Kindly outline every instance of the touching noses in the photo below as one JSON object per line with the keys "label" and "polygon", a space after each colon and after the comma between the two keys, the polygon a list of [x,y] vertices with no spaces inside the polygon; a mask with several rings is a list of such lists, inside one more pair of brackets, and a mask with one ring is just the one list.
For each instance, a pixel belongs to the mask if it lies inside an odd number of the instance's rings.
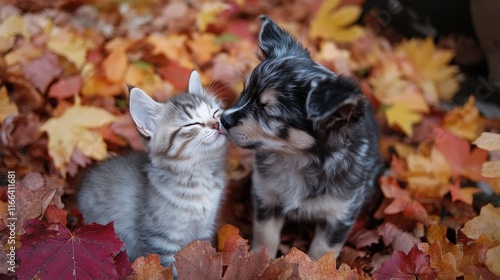
{"label": "touching noses", "polygon": [[222,114],[220,118],[221,123],[227,131],[230,127],[234,126],[235,122],[235,121],[231,116],[231,115],[225,112],[225,113]]}

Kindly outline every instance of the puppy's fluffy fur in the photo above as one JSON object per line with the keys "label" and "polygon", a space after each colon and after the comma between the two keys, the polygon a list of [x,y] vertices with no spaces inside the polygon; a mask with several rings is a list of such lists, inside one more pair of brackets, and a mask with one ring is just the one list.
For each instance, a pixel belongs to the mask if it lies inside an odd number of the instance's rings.
{"label": "puppy's fluffy fur", "polygon": [[316,222],[315,235],[308,253],[312,259],[316,259],[333,249],[337,257],[365,201],[373,197],[376,183],[381,167],[378,145],[378,134],[372,108],[355,83],[344,77],[335,74],[312,60],[308,51],[290,35],[266,16],[261,16],[262,24],[259,39],[259,46],[262,52],[261,61],[248,78],[238,101],[222,115],[221,122],[234,142],[241,147],[256,150],[255,166],[253,175],[254,227],[252,246],[254,250],[265,245],[273,258],[277,253],[281,230],[286,218]]}

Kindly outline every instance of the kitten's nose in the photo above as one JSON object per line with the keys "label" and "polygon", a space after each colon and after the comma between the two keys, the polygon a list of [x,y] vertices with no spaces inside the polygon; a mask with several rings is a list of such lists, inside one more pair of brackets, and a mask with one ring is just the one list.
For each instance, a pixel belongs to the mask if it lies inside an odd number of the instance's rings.
{"label": "kitten's nose", "polygon": [[227,130],[231,127],[234,126],[234,121],[229,114],[223,113],[220,118],[221,123],[223,127]]}
{"label": "kitten's nose", "polygon": [[220,127],[219,122],[216,122],[212,124],[212,128],[216,130],[219,130],[219,125]]}

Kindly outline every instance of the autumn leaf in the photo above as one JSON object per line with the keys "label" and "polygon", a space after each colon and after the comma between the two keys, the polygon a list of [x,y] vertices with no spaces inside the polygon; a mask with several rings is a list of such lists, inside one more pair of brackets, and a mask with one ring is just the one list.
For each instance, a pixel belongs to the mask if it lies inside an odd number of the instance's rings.
{"label": "autumn leaf", "polygon": [[322,38],[325,39],[330,39],[341,43],[348,42],[352,42],[359,38],[364,34],[364,30],[360,26],[352,25],[359,17],[362,11],[361,6],[353,5],[338,7],[341,1],[339,0],[325,0],[318,9],[316,14],[310,24],[309,35],[312,39]]}
{"label": "autumn leaf", "polygon": [[82,69],[86,61],[86,57],[87,51],[91,48],[95,46],[95,42],[78,34],[63,28],[55,27],[57,28],[53,28],[48,39],[47,48],[55,53],[60,55],[66,58],[75,65],[77,69]]}
{"label": "autumn leaf", "polygon": [[78,74],[74,76],[68,77],[60,80],[55,83],[50,87],[48,95],[50,97],[62,99],[78,95],[80,93],[82,86],[82,78]]}
{"label": "autumn leaf", "polygon": [[448,192],[449,180],[451,176],[451,170],[444,156],[434,146],[431,150],[430,155],[427,156],[419,153],[413,153],[408,156],[407,161],[408,171],[404,176],[408,183],[408,189],[415,197],[436,198],[441,198]]}
{"label": "autumn leaf", "polygon": [[493,133],[487,132],[482,132],[479,138],[475,139],[472,143],[485,150],[492,151],[500,151],[500,134]]}
{"label": "autumn leaf", "polygon": [[410,61],[416,69],[417,73],[414,78],[416,83],[423,89],[424,95],[430,104],[437,104],[440,99],[449,100],[457,91],[459,87],[459,82],[456,76],[459,70],[457,66],[450,66],[449,64],[454,56],[453,52],[449,50],[437,49],[431,37],[424,40],[416,39],[405,40],[396,47],[396,54],[404,57]]}
{"label": "autumn leaf", "polygon": [[5,86],[1,86],[3,87],[0,87],[0,123],[2,123],[7,117],[11,116],[15,117],[17,116],[19,112],[17,107],[16,104],[10,102],[10,99],[8,94],[7,89]]}
{"label": "autumn leaf", "polygon": [[438,270],[430,266],[430,256],[423,254],[415,244],[408,254],[397,250],[388,261],[384,262],[380,268],[372,275],[374,279],[415,279],[436,279],[438,272]]}
{"label": "autumn leaf", "polygon": [[102,160],[106,158],[107,154],[106,146],[101,135],[90,129],[99,127],[112,122],[116,119],[113,115],[102,109],[95,107],[79,105],[75,105],[70,108],[61,116],[57,118],[51,118],[39,129],[48,133],[49,137],[48,149],[56,167],[64,177],[66,173],[66,166],[69,161],[75,147],[77,147],[82,151],[84,155],[96,160]]}
{"label": "autumn leaf", "polygon": [[389,126],[393,126],[395,125],[399,127],[406,135],[411,137],[413,133],[412,125],[417,123],[421,121],[421,115],[411,110],[409,106],[403,103],[395,103],[387,106],[384,111]]}
{"label": "autumn leaf", "polygon": [[433,268],[437,269],[437,279],[454,279],[463,275],[463,272],[458,271],[457,266],[456,260],[454,256],[451,252],[444,253],[441,247],[441,244],[439,240],[434,241],[436,242],[431,243],[429,247],[428,252],[430,259],[430,263]]}
{"label": "autumn leaf", "polygon": [[170,34],[168,36],[164,36],[157,34],[152,34],[146,38],[146,42],[150,44],[154,47],[153,54],[160,54],[171,60],[177,62],[181,66],[188,69],[195,69],[196,65],[192,61],[188,52],[186,45],[188,37],[186,35]]}
{"label": "autumn leaf", "polygon": [[384,214],[393,214],[402,213],[406,217],[415,219],[421,221],[427,220],[428,216],[427,212],[423,206],[418,202],[412,199],[409,192],[400,188],[396,180],[392,178],[388,177],[382,177],[380,186],[383,193],[386,198],[393,199],[391,203],[384,209]]}
{"label": "autumn leaf", "polygon": [[172,269],[167,269],[161,265],[159,256],[156,254],[152,254],[148,253],[147,257],[141,256],[136,259],[132,265],[132,268],[134,271],[130,278],[131,279],[139,280],[142,279],[160,280],[173,279]]}
{"label": "autumn leaf", "polygon": [[500,277],[500,262],[497,260],[500,260],[500,246],[496,246],[496,247],[489,249],[487,252],[485,263],[489,270],[495,274]]}
{"label": "autumn leaf", "polygon": [[104,226],[93,223],[82,227],[71,233],[67,228],[60,224],[51,224],[43,223],[37,220],[28,220],[25,225],[26,233],[20,237],[22,246],[17,253],[21,264],[16,275],[21,279],[30,279],[36,276],[42,279],[64,278],[93,279],[118,278],[118,273],[114,261],[114,255],[118,254],[123,245],[114,231],[112,223]]}
{"label": "autumn leaf", "polygon": [[67,223],[67,214],[68,214],[67,210],[63,209],[59,209],[57,206],[53,205],[49,205],[46,210],[45,212],[45,216],[48,222],[53,224],[60,223],[65,226]]}
{"label": "autumn leaf", "polygon": [[267,267],[269,263],[269,255],[266,248],[262,248],[258,251],[248,253],[248,248],[245,246],[239,246],[232,254],[231,258],[229,262],[223,278],[229,280],[235,279],[242,280],[250,280],[257,279],[264,271]]}
{"label": "autumn leaf", "polygon": [[452,201],[454,202],[459,200],[471,206],[473,202],[473,198],[474,194],[479,193],[480,191],[481,190],[475,187],[467,187],[461,188],[459,183],[458,181],[453,184],[449,184],[450,195],[451,193]]}
{"label": "autumn leaf", "polygon": [[381,237],[383,241],[386,246],[392,246],[393,250],[397,251],[401,251],[405,253],[409,252],[416,244],[420,243],[420,240],[408,232],[404,232],[395,225],[391,223],[387,222],[377,228],[377,234]]}
{"label": "autumn leaf", "polygon": [[481,235],[485,235],[491,241],[500,241],[500,207],[495,208],[491,204],[487,204],[481,208],[480,214],[476,217],[465,223],[464,227],[461,230],[466,236],[472,239],[478,239]]}
{"label": "autumn leaf", "polygon": [[221,12],[229,9],[230,5],[225,3],[219,2],[204,2],[201,6],[200,10],[196,17],[196,23],[200,32],[204,32],[211,23],[215,22],[218,18],[218,16]]}
{"label": "autumn leaf", "polygon": [[213,248],[209,242],[205,241],[195,241],[180,250],[175,257],[176,260],[175,265],[177,269],[179,278],[182,279],[205,279],[209,280],[216,279],[221,279],[222,275],[222,256]]}
{"label": "autumn leaf", "polygon": [[25,75],[32,83],[41,93],[45,93],[48,87],[53,80],[60,76],[63,70],[60,65],[57,57],[54,53],[50,52],[45,52],[41,57],[34,60],[24,65],[23,71]]}
{"label": "autumn leaf", "polygon": [[448,130],[458,136],[464,139],[471,141],[477,138],[483,129],[484,127],[485,121],[480,115],[478,110],[475,105],[475,99],[472,95],[463,107],[459,107],[455,108],[451,111],[446,114],[443,119],[443,126]]}
{"label": "autumn leaf", "polygon": [[[203,34],[194,34],[192,40],[188,41],[187,45],[193,54],[194,59],[198,64],[202,65],[209,62],[213,58],[216,53],[220,52],[222,46],[216,42],[216,36],[209,33]],[[203,48],[198,47],[203,45]]]}

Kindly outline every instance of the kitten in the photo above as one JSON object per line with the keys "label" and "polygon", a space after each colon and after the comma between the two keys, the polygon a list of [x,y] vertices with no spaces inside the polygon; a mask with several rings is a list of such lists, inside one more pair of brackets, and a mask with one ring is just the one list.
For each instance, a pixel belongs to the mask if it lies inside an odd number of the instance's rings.
{"label": "kitten", "polygon": [[382,166],[378,146],[378,131],[372,108],[358,86],[346,77],[339,76],[312,60],[308,51],[288,33],[266,16],[261,16],[262,24],[259,39],[259,45],[262,51],[261,62],[251,73],[236,104],[221,115],[221,123],[226,129],[229,137],[239,146],[256,151],[252,183],[254,214],[252,248],[267,247],[270,256],[275,257],[280,243],[280,232],[286,219],[311,221],[316,223],[315,235],[311,243],[308,254],[314,261],[333,249],[337,258],[365,201],[372,199],[376,189],[376,183]]}
{"label": "kitten", "polygon": [[78,203],[86,223],[106,224],[114,220],[115,231],[125,244],[125,249],[131,261],[148,253],[159,254],[163,266],[170,266],[174,261],[174,255],[182,247],[195,240],[211,240],[215,229],[216,218],[226,181],[225,169],[227,146],[226,136],[219,125],[219,118],[223,111],[219,106],[215,98],[207,93],[202,87],[199,74],[193,70],[189,82],[188,93],[176,96],[163,103],[156,102],[140,89],[134,87],[130,91],[130,112],[138,130],[147,140],[147,152],[139,152],[107,161],[91,171],[83,178],[78,196]]}

